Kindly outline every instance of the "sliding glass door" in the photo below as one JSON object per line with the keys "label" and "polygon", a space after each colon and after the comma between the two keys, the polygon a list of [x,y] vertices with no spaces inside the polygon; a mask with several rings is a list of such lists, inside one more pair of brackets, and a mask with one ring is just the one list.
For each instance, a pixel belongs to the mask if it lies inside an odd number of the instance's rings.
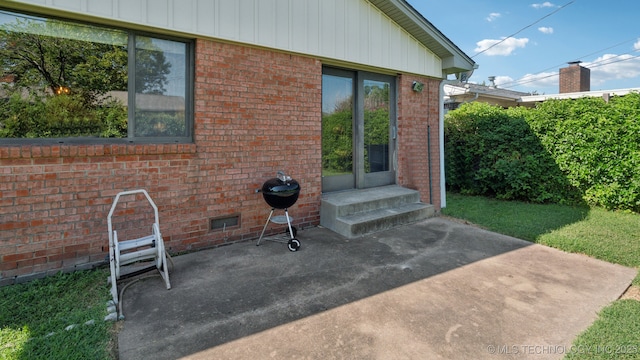
{"label": "sliding glass door", "polygon": [[336,191],[357,188],[365,188],[386,185],[395,183],[396,129],[396,114],[395,77],[362,72],[353,72],[329,68],[325,68],[323,74],[322,127],[322,176],[323,192]]}

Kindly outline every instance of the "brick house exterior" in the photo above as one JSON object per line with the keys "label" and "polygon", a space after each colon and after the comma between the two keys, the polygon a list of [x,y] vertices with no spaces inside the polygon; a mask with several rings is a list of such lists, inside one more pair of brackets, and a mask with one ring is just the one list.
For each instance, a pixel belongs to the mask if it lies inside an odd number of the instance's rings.
{"label": "brick house exterior", "polygon": [[[115,196],[120,191],[142,188],[147,190],[158,206],[165,245],[172,253],[215,247],[225,243],[258,238],[269,209],[256,189],[277,170],[284,170],[300,182],[303,190],[298,201],[290,210],[297,226],[302,228],[319,224],[322,189],[321,118],[323,57],[296,53],[209,38],[195,37],[193,144],[3,144],[0,138],[0,285],[24,281],[63,270],[84,269],[104,262],[108,253],[107,214]],[[441,203],[440,115],[441,77],[397,72],[397,97],[398,151],[397,184],[420,191],[423,201],[433,203],[439,211]],[[240,224],[225,230],[210,230],[210,218],[240,214]],[[425,84],[422,92],[412,91],[411,84],[415,81]]]}

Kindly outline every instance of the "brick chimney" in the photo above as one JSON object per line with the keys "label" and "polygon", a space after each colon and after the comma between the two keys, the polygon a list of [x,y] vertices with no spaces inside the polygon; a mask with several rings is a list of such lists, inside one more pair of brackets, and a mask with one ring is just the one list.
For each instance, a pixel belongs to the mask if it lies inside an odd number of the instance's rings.
{"label": "brick chimney", "polygon": [[559,84],[559,93],[566,93],[577,92],[590,91],[590,69],[580,66],[581,61],[576,61],[572,62],[568,62],[569,66],[560,69]]}

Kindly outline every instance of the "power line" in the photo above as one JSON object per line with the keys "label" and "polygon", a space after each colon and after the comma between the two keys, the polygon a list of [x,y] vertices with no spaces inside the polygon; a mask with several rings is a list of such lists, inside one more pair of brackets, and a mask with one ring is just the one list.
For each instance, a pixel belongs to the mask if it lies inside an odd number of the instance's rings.
{"label": "power line", "polygon": [[[638,58],[640,58],[640,55],[635,55],[637,56],[632,56],[628,58],[620,59],[615,61],[611,61],[595,65],[596,66],[589,66],[588,68],[590,69],[615,63],[626,61]],[[624,55],[628,55],[628,53],[626,54],[624,54],[616,56],[615,57],[601,60],[601,62],[607,61],[613,59],[617,57],[620,57]]]}
{"label": "power line", "polygon": [[594,55],[619,46],[632,41],[634,41],[639,38],[637,37],[633,37],[633,38],[623,41],[614,45],[608,47],[583,56],[579,58],[583,58]]}
{"label": "power line", "polygon": [[[620,42],[616,44],[596,51],[576,58],[574,59],[582,59],[605,51],[622,45],[632,41],[634,41],[638,38],[636,37]],[[537,74],[543,73],[550,70],[559,68],[561,66],[565,64],[567,62],[564,62],[547,68],[536,72],[534,75]],[[518,83],[520,81],[516,80],[505,84],[507,84]],[[502,84],[502,87],[504,87],[504,84]],[[620,56],[622,55],[617,55]]]}
{"label": "power line", "polygon": [[[513,34],[493,44],[487,48],[471,56],[472,58],[485,52],[510,38],[511,38],[528,28],[558,12],[564,8],[574,3],[576,1],[571,1],[532,23],[524,27]],[[559,71],[556,71],[552,74],[540,77],[536,77],[536,74],[527,77],[526,80],[521,79],[502,84],[501,87],[506,89],[555,76],[559,76]],[[594,68],[623,61],[630,60],[640,57],[640,56],[635,56],[615,61],[610,61],[614,59],[630,53],[626,53],[610,58],[601,60],[590,64],[589,68]],[[605,51],[635,40],[636,38],[634,37],[599,50],[579,57],[577,59],[585,58]],[[552,69],[556,69],[565,63],[562,63],[537,72],[539,74]]]}
{"label": "power line", "polygon": [[[538,74],[543,73],[547,71],[552,69],[556,69],[565,64],[566,62],[561,63],[539,71],[529,77],[528,76],[526,81],[521,80],[516,80],[501,84],[501,88],[511,88],[520,85],[532,82],[540,79],[544,79],[550,77],[558,75],[557,71],[547,76],[539,77],[534,77]],[[637,37],[634,37],[607,47],[585,55],[575,58],[576,59],[580,59],[585,58],[622,45],[632,41],[636,41]],[[592,63],[591,65],[600,63],[601,62],[609,60],[629,54],[629,52],[621,54],[608,59],[603,59],[597,62]],[[606,64],[594,66],[591,67],[596,67],[601,66]]]}
{"label": "power line", "polygon": [[[519,79],[521,80],[510,82],[514,84],[515,85],[505,86],[501,83],[500,88],[507,89],[517,86],[533,82],[552,77],[560,75],[559,74],[559,72],[555,72],[552,74],[541,77],[535,77],[535,75],[532,75],[531,78],[527,78],[527,80]],[[506,83],[509,84],[511,83]]]}
{"label": "power line", "polygon": [[[559,72],[555,72],[546,76],[538,77],[532,75],[529,77],[514,81],[499,85],[501,88],[506,89],[513,88],[513,87],[541,80],[559,75]],[[633,56],[626,58],[610,61],[613,59],[621,57],[625,55],[629,55],[629,53],[617,55],[611,58],[603,59],[599,61],[590,64],[587,68],[591,69],[611,64],[640,58],[640,55]]]}
{"label": "power line", "polygon": [[566,4],[562,6],[532,23],[512,34],[495,43],[483,50],[470,57],[473,58],[479,55],[500,44],[508,39],[513,37],[523,31],[527,29],[541,21],[546,18],[558,12],[564,8],[572,4],[575,1],[571,1]]}

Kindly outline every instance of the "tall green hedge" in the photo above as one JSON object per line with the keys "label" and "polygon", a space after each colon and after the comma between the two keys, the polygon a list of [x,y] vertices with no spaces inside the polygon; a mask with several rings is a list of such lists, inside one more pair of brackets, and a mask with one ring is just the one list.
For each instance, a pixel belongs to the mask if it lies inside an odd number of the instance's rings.
{"label": "tall green hedge", "polygon": [[470,103],[448,113],[445,119],[445,147],[447,186],[452,190],[470,194],[484,195],[535,202],[571,203],[584,202],[610,209],[621,209],[640,212],[640,94],[634,93],[620,97],[612,97],[608,103],[601,98],[584,98],[572,100],[549,100],[532,109],[522,107],[505,109],[482,103]]}

